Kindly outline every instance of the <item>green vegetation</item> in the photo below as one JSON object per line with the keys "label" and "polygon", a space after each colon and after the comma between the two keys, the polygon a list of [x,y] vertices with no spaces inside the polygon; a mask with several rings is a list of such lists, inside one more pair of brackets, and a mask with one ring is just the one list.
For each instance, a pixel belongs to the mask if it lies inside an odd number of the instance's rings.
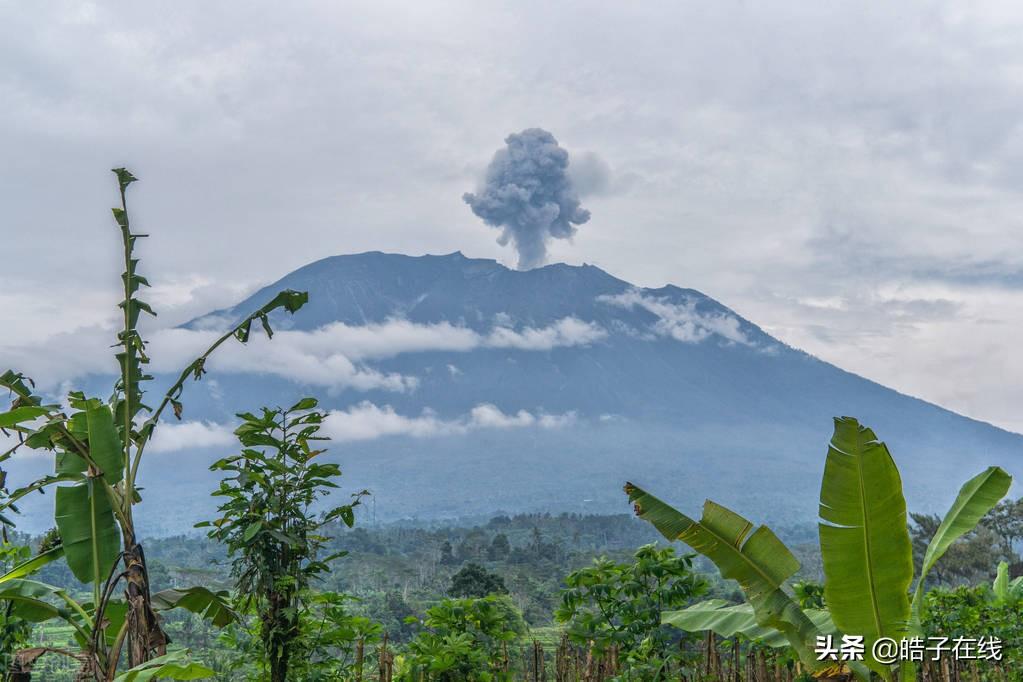
{"label": "green vegetation", "polygon": [[[317,594],[326,604],[310,603],[311,615],[302,621],[307,633],[320,633],[319,657],[300,655],[322,670],[297,672],[299,680],[355,680],[355,663],[361,638],[363,680],[378,680],[383,639],[394,676],[406,669],[408,643],[422,632],[427,611],[448,598],[453,576],[473,561],[505,581],[510,602],[524,617],[526,632],[507,643],[510,672],[517,679],[531,679],[535,640],[551,681],[558,662],[581,675],[586,671],[588,647],[564,641],[569,625],[555,620],[568,576],[603,558],[617,565],[630,565],[638,544],[653,542],[658,536],[651,526],[628,515],[596,516],[530,514],[501,516],[479,523],[361,525],[366,514],[358,514],[358,523],[350,530],[340,520],[325,528],[324,554],[348,551],[319,577]],[[163,626],[175,646],[191,649],[193,658],[213,670],[217,680],[260,680],[262,659],[258,618],[244,613],[243,623],[221,628],[195,614],[180,610],[163,613]],[[145,540],[150,569],[157,584],[200,583],[214,591],[229,589],[234,582],[225,545],[201,536],[179,536]],[[742,676],[762,659],[772,676],[777,663],[785,674],[797,670],[784,640],[774,649],[755,633],[715,637],[709,663],[706,639],[686,637],[681,629],[676,634],[692,672],[713,668],[726,677],[737,659]],[[806,534],[797,529],[782,536],[804,564],[791,591],[804,611],[822,607],[823,576],[808,549],[793,543]],[[693,558],[693,576],[707,584],[702,603],[741,608],[742,595],[733,581],[723,581],[702,557]],[[34,628],[32,645],[66,645],[72,633],[50,621]],[[78,597],[83,589],[58,561],[40,569],[41,580],[60,585]],[[38,680],[72,681],[73,670],[60,670],[58,658],[40,660]],[[489,560],[485,549],[498,534],[508,537],[512,552],[506,558]],[[972,587],[993,597],[997,563],[978,576]],[[983,612],[964,620],[958,631],[981,637],[989,632],[972,627],[979,619],[999,625]],[[924,619],[925,635],[940,633],[956,611],[933,625],[927,600]],[[930,596],[959,590],[958,581],[937,583],[932,571]],[[467,557],[448,564],[440,562],[445,542],[452,547],[451,554]],[[1020,559],[1016,554],[1007,558],[1005,584],[1020,583],[1007,568]],[[1002,629],[1008,661],[1015,629]],[[324,618],[316,615],[327,603],[340,601],[340,607]],[[1020,605],[1000,607],[1005,618],[1018,617]],[[536,534],[547,551],[538,555],[533,548]],[[993,534],[990,551],[1000,546],[1000,538]],[[468,550],[483,546],[482,558]],[[603,661],[598,655],[591,666],[598,668]]]}
{"label": "green vegetation", "polygon": [[[13,666],[15,652],[27,647],[32,631],[32,623],[17,615],[16,610],[17,602],[11,600],[5,602],[0,609],[0,669],[7,671]],[[5,574],[16,566],[22,564],[31,557],[31,551],[28,546],[12,542],[5,532],[0,549],[0,568]]]}
{"label": "green vegetation", "polygon": [[447,599],[428,609],[422,623],[422,629],[408,645],[406,658],[399,667],[397,678],[412,681],[428,678],[440,682],[455,682],[460,680],[477,679],[485,682],[514,679],[508,645],[525,633],[525,626],[520,614],[507,597],[493,595],[479,598]]}
{"label": "green vegetation", "polygon": [[[708,501],[700,522],[689,518],[629,483],[625,488],[638,513],[670,540],[679,539],[713,561],[724,577],[738,580],[750,608],[743,611],[729,607],[699,608],[668,617],[673,624],[688,629],[709,629],[726,636],[755,631],[764,639],[764,629],[782,634],[807,670],[821,672],[836,666],[816,653],[813,645],[822,638],[843,633],[863,636],[864,661],[838,664],[865,681],[871,677],[871,670],[885,680],[893,679],[899,667],[902,679],[912,679],[917,669],[911,660],[896,664],[874,658],[873,644],[881,639],[899,640],[923,636],[923,606],[928,573],[955,542],[975,529],[982,518],[993,510],[1011,486],[1011,477],[996,466],[988,469],[966,483],[924,550],[920,575],[911,601],[909,591],[914,575],[913,554],[901,481],[891,454],[870,429],[849,418],[835,419],[835,430],[828,453],[820,497],[821,520],[819,527],[824,573],[824,611],[805,609],[782,588],[800,566],[791,552],[768,527],[754,525],[732,511]],[[707,611],[723,611],[717,621],[707,622]]]}
{"label": "green vegetation", "polygon": [[602,558],[595,560],[592,565],[569,574],[565,579],[566,588],[562,593],[561,606],[555,614],[557,621],[568,624],[566,632],[573,644],[591,648],[595,655],[609,660],[614,669],[622,669],[645,680],[675,679],[693,659],[681,640],[679,630],[662,623],[665,611],[681,609],[707,590],[707,583],[693,572],[691,556],[677,556],[673,548],[659,548],[653,544],[640,547],[630,561],[618,563]]}
{"label": "green vegetation", "polygon": [[[314,580],[328,569],[328,563],[344,553],[340,552],[320,558],[325,539],[320,529],[339,518],[349,527],[354,524],[354,508],[366,492],[356,494],[352,503],[335,507],[315,517],[310,508],[333,488],[341,474],[338,465],[313,462],[324,450],[314,448],[315,443],[326,439],[317,435],[326,413],[316,410],[317,400],[308,397],[286,409],[263,409],[259,417],[248,412],[238,415],[244,422],[234,431],[243,447],[241,453],[215,462],[210,469],[230,474],[213,494],[227,499],[217,510],[222,514],[216,521],[199,523],[198,527],[211,527],[208,536],[226,544],[232,561],[235,600],[244,611],[254,610],[260,623],[261,659],[271,682],[283,682],[297,668],[301,646],[316,648],[302,640],[303,621],[309,619],[309,590]],[[342,603],[321,601],[318,617],[326,627],[331,616],[341,617]]]}
{"label": "green vegetation", "polygon": [[[45,403],[28,377],[9,369],[0,376],[0,385],[14,396],[9,409],[0,415],[0,427],[18,435],[19,443],[0,456],[1,463],[21,447],[52,452],[55,472],[12,492],[5,492],[0,511],[16,508],[17,501],[29,494],[55,486],[54,522],[61,540],[0,577],[0,598],[5,599],[9,614],[36,623],[58,619],[75,632],[76,649],[54,648],[18,655],[11,669],[26,676],[46,653],[73,659],[83,679],[109,680],[116,675],[126,648],[128,666],[137,673],[125,673],[127,678],[194,676],[206,669],[186,663],[179,652],[168,658],[166,637],[156,610],[181,607],[207,614],[224,612],[218,596],[201,587],[154,594],[144,551],[138,539],[133,510],[141,501],[139,482],[144,452],[167,407],[179,419],[183,409],[181,398],[187,378],[201,379],[208,356],[231,337],[246,343],[252,323],[258,319],[268,335],[273,335],[267,315],[280,307],[294,313],[307,301],[306,293],[284,291],[212,344],[206,351],[186,367],[154,409],[143,403],[143,384],[152,378],[143,370],[149,362],[145,342],[137,327],[141,313],[156,314],[137,294],[150,283],[138,271],[135,243],[146,236],[132,231],[125,192],[136,179],[127,169],[115,169],[122,205],[112,210],[123,244],[123,298],[119,306],[123,323],[117,338],[115,355],[120,372],[109,400],[88,397],[78,390],[67,394],[67,406]],[[26,578],[42,566],[62,558],[77,581],[90,585],[90,601],[77,601],[66,590]],[[124,600],[115,599],[116,588],[123,584]]]}

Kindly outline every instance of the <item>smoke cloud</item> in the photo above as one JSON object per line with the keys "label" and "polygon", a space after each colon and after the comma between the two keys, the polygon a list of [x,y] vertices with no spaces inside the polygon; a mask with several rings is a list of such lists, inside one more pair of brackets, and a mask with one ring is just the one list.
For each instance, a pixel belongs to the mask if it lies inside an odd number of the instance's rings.
{"label": "smoke cloud", "polygon": [[568,239],[576,233],[577,226],[589,221],[590,213],[581,207],[578,194],[567,171],[569,163],[568,152],[561,148],[552,134],[540,128],[532,128],[506,137],[506,147],[497,151],[488,167],[483,185],[474,193],[464,193],[463,199],[486,224],[503,230],[498,240],[501,245],[512,244],[518,253],[518,269],[527,269],[541,265],[546,261],[547,243],[550,239]]}

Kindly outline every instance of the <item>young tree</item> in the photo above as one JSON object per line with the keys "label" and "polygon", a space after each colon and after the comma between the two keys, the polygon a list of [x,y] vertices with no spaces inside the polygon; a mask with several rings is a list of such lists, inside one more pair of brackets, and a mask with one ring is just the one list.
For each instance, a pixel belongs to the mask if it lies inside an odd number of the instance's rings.
{"label": "young tree", "polygon": [[[0,413],[0,428],[17,434],[18,444],[0,455],[0,463],[22,447],[54,453],[54,472],[5,495],[0,504],[0,522],[9,523],[2,513],[28,494],[56,485],[54,520],[63,542],[0,578],[0,598],[17,603],[14,608],[39,619],[60,618],[74,629],[82,652],[56,651],[81,663],[81,679],[107,680],[116,672],[123,649],[127,649],[129,665],[168,677],[185,668],[178,657],[165,658],[167,639],[157,614],[157,601],[166,609],[180,606],[223,617],[226,612],[216,602],[218,596],[204,589],[177,590],[159,600],[153,590],[133,511],[142,499],[138,493],[144,452],[165,413],[181,418],[183,388],[189,378],[199,380],[205,373],[205,362],[221,345],[233,338],[245,344],[257,319],[269,336],[272,332],[268,315],[280,308],[294,314],[309,299],[305,292],[283,291],[217,339],[179,375],[154,408],[145,404],[143,385],[149,380],[147,345],[138,327],[141,314],[156,314],[137,294],[150,283],[139,273],[135,247],[138,240],[147,236],[132,231],[126,200],[127,188],[138,179],[123,167],[116,170],[121,206],[112,209],[123,245],[121,324],[115,343],[118,374],[109,400],[91,397],[77,390],[67,394],[67,407],[45,401],[30,378],[12,370],[0,373],[0,386],[13,396],[9,410]],[[63,558],[76,579],[91,586],[92,600],[87,606],[78,603],[64,590],[24,578],[45,564]],[[15,662],[26,675],[40,654],[36,651]],[[69,609],[47,609],[47,598],[65,601]],[[115,601],[116,587],[123,586],[125,601]]]}
{"label": "young tree", "polygon": [[1015,549],[1016,544],[1023,536],[1023,498],[1015,500],[1003,500],[985,516],[982,522],[998,536],[1000,548],[1004,559],[1008,562],[1018,565],[1020,558]]}
{"label": "young tree", "polygon": [[506,594],[507,590],[503,578],[499,575],[488,571],[479,564],[470,561],[452,576],[448,594],[455,597],[483,597],[493,594]]}
{"label": "young tree", "polygon": [[445,600],[427,611],[423,624],[426,629],[410,642],[408,648],[408,664],[399,677],[404,682],[414,682],[425,679],[441,682],[462,682],[466,680],[497,680],[510,682],[513,678],[507,647],[525,632],[524,621],[507,596],[493,595],[477,599]]}
{"label": "young tree", "polygon": [[616,563],[606,559],[598,559],[589,567],[573,572],[565,578],[566,589],[562,592],[562,604],[555,614],[558,621],[568,623],[568,637],[577,644],[593,647],[595,653],[602,655],[613,648],[617,651],[620,660],[644,679],[667,679],[673,662],[679,663],[678,630],[662,624],[662,616],[665,611],[680,609],[707,590],[706,582],[692,571],[692,555],[677,556],[673,547],[659,548],[655,545],[645,545],[635,552],[633,562]]}
{"label": "young tree", "polygon": [[313,505],[338,485],[333,481],[342,475],[338,465],[313,461],[325,451],[314,446],[327,438],[317,435],[326,414],[317,410],[317,400],[308,397],[286,409],[263,409],[259,416],[247,412],[237,415],[244,422],[234,431],[243,447],[241,453],[216,461],[210,469],[229,474],[212,495],[225,498],[217,520],[196,525],[211,528],[207,535],[225,544],[233,560],[232,571],[236,580],[237,600],[243,610],[253,609],[259,618],[262,649],[271,682],[284,682],[293,666],[292,656],[301,642],[302,616],[308,606],[307,591],[313,580],[328,569],[328,563],[344,553],[319,558],[326,539],[323,528],[339,519],[350,528],[354,522],[354,509],[367,491],[354,494],[352,502],[314,515]]}

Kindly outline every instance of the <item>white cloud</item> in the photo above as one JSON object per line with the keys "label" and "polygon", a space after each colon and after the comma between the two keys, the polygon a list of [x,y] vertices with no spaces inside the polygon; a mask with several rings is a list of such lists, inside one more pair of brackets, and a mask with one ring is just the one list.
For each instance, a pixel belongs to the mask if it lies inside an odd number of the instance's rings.
{"label": "white cloud", "polygon": [[534,415],[524,409],[512,414],[505,414],[492,404],[482,404],[473,408],[470,413],[468,423],[477,428],[495,428],[499,429],[532,426],[538,420]]}
{"label": "white cloud", "polygon": [[[351,389],[365,391],[374,389],[402,392],[413,390],[417,384],[417,379],[396,373],[386,373],[358,363],[339,349],[344,346],[330,346],[321,332],[278,332],[271,341],[255,327],[247,344],[241,344],[232,340],[220,347],[207,363],[207,369],[212,372],[267,374],[334,390]],[[159,372],[170,372],[182,367],[196,357],[219,336],[219,332],[172,329],[154,335],[150,344],[150,353],[153,358],[152,369]]]}
{"label": "white cloud", "polygon": [[494,348],[509,348],[521,350],[548,350],[558,347],[585,346],[607,337],[607,332],[596,323],[582,321],[574,317],[565,317],[547,327],[537,329],[528,327],[517,331],[507,326],[496,326],[485,339],[483,345]]}
{"label": "white cloud", "polygon": [[598,325],[570,317],[559,319],[549,326],[538,328],[529,327],[513,328],[511,320],[506,317],[488,333],[481,334],[467,327],[447,323],[421,324],[395,317],[382,323],[362,325],[350,325],[340,322],[332,323],[312,331],[282,331],[275,335],[274,342],[291,347],[304,354],[323,357],[340,352],[353,361],[387,358],[406,353],[432,351],[467,352],[481,347],[544,351],[559,347],[587,345],[603,338],[608,334]]}
{"label": "white cloud", "polygon": [[669,337],[684,343],[698,343],[715,334],[727,341],[744,345],[754,345],[742,330],[740,322],[736,317],[722,313],[701,313],[696,308],[695,302],[674,303],[667,299],[644,295],[640,290],[631,289],[620,294],[599,296],[597,300],[601,302],[627,309],[640,308],[656,315],[658,319],[650,329],[657,335]]}
{"label": "white cloud", "polygon": [[[334,390],[383,390],[408,393],[417,387],[417,378],[373,369],[368,362],[407,353],[430,351],[465,352],[480,348],[503,348],[527,351],[544,351],[557,348],[592,344],[608,334],[598,325],[567,316],[543,328],[499,326],[484,334],[448,323],[420,324],[394,318],[383,323],[364,325],[330,324],[312,331],[279,330],[270,341],[255,324],[247,346],[231,340],[220,347],[207,363],[209,371],[268,374]],[[111,328],[91,327],[52,336],[35,344],[5,348],[1,339],[0,346],[11,363],[47,387],[90,373],[109,373],[117,370],[109,347],[115,332]],[[144,332],[152,362],[149,369],[156,372],[177,372],[202,353],[223,333],[224,329],[199,329],[167,328]]]}
{"label": "white cloud", "polygon": [[430,410],[425,410],[417,416],[407,416],[399,414],[389,405],[379,406],[367,400],[345,410],[337,410],[330,412],[323,425],[323,433],[338,442],[369,440],[387,436],[401,435],[420,438],[450,435],[460,435],[479,430],[495,430],[532,427],[547,429],[562,428],[571,424],[577,419],[573,412],[556,415],[521,410],[513,414],[506,414],[492,404],[481,404],[476,406],[467,414],[459,418],[448,420],[442,419]]}
{"label": "white cloud", "polygon": [[[266,373],[333,389],[411,391],[417,386],[417,378],[393,373],[384,373],[370,367],[364,362],[409,353],[431,351],[466,352],[479,348],[507,348],[530,351],[544,351],[554,348],[589,344],[606,336],[606,332],[597,325],[569,317],[543,328],[524,328],[517,330],[506,327],[496,327],[485,336],[468,328],[447,323],[418,324],[402,319],[361,326],[333,323],[312,331],[279,331],[270,341],[254,328],[248,347],[233,343],[223,345],[208,363],[211,370],[234,372]],[[217,338],[219,332],[175,329],[163,331],[153,337],[151,348],[155,371],[170,371],[187,363]]]}
{"label": "white cloud", "polygon": [[231,426],[205,421],[185,421],[180,423],[168,422],[163,422],[154,430],[154,434],[147,448],[150,453],[161,453],[191,449],[225,446],[235,444],[236,440]]}

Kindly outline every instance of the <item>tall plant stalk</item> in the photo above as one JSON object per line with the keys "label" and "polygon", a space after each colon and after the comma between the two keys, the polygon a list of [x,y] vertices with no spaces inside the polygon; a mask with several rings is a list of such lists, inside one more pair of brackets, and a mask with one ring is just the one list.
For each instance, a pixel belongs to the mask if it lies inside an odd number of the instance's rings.
{"label": "tall plant stalk", "polygon": [[[14,395],[10,410],[0,413],[0,427],[16,432],[20,442],[0,456],[1,463],[21,447],[50,450],[55,454],[55,472],[7,495],[0,505],[0,520],[3,512],[29,493],[56,485],[55,521],[62,538],[61,546],[34,559],[30,569],[0,577],[0,590],[29,600],[51,588],[23,578],[49,562],[64,557],[76,578],[92,585],[93,613],[81,607],[74,625],[83,629],[83,679],[112,680],[126,645],[131,669],[164,659],[168,642],[155,609],[144,550],[138,538],[132,510],[140,501],[137,485],[144,450],[168,405],[179,420],[183,409],[180,399],[187,379],[201,380],[208,357],[228,339],[248,342],[252,323],[257,319],[269,337],[273,334],[268,315],[280,307],[293,314],[308,301],[308,293],[285,290],[220,337],[182,371],[154,410],[143,403],[142,383],[153,378],[142,370],[149,362],[145,342],[137,328],[141,312],[156,316],[152,308],[136,294],[149,282],[137,272],[136,241],[147,236],[131,232],[126,190],[136,179],[127,169],[113,169],[118,181],[120,206],[111,210],[121,233],[124,259],[122,311],[122,324],[116,343],[120,374],[108,403],[73,391],[68,396],[72,414],[65,414],[61,405],[45,404],[29,378],[10,370],[0,375],[0,384]],[[191,588],[157,599],[164,608],[179,606],[196,609],[198,595],[203,615],[226,619],[221,597],[200,588]],[[123,622],[113,626],[111,603],[122,580],[126,602]],[[54,588],[54,596],[67,596]],[[140,421],[143,410],[149,416]]]}

